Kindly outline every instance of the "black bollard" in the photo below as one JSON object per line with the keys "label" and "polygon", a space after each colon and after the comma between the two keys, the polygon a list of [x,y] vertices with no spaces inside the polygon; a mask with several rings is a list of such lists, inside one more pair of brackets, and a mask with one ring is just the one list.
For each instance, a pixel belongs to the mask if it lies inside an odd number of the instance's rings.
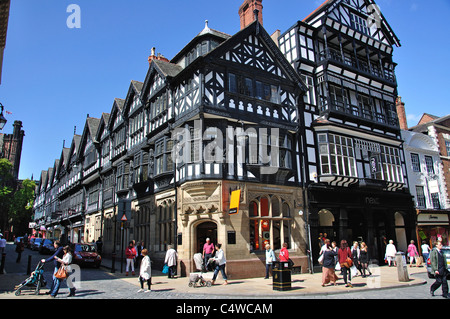
{"label": "black bollard", "polygon": [[26,274],[29,275],[31,274],[31,262],[32,256],[30,255],[28,255],[27,270]]}
{"label": "black bollard", "polygon": [[4,274],[5,261],[6,257],[6,253],[2,253],[1,261],[0,266],[0,274]]}
{"label": "black bollard", "polygon": [[112,262],[111,273],[115,273],[115,265],[116,253],[112,253]]}

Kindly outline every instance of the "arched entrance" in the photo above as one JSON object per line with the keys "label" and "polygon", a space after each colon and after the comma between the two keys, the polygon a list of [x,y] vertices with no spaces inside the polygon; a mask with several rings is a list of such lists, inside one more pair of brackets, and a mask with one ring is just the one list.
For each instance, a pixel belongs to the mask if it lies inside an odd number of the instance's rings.
{"label": "arched entrance", "polygon": [[408,244],[407,243],[406,232],[404,219],[402,213],[398,212],[397,211],[394,215],[395,219],[395,229],[397,241],[397,250],[403,251],[406,252]]}
{"label": "arched entrance", "polygon": [[332,240],[330,241],[336,240],[336,231],[334,228],[335,218],[331,211],[330,211],[326,209],[322,209],[318,212],[319,228],[319,233],[320,233],[326,238]]}
{"label": "arched entrance", "polygon": [[196,242],[193,247],[195,248],[194,254],[197,253],[202,253],[203,246],[206,241],[206,238],[210,238],[211,242],[215,244],[217,244],[217,226],[214,222],[208,221],[206,221],[201,223],[196,226]]}

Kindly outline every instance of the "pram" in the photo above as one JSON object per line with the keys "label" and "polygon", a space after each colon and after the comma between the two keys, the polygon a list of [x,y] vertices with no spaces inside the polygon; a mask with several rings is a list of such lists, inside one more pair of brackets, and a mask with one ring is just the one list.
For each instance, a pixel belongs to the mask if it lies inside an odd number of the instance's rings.
{"label": "pram", "polygon": [[44,278],[44,272],[43,268],[44,264],[40,260],[35,269],[31,274],[30,277],[26,279],[20,284],[15,287],[15,295],[18,296],[20,295],[23,288],[26,287],[31,287],[35,289],[34,292],[35,295],[38,295],[40,291],[41,287],[45,287],[46,286],[46,282]]}
{"label": "pram", "polygon": [[188,286],[191,287],[196,287],[198,283],[199,285],[200,286],[204,286],[211,287],[212,283],[208,280],[203,279],[203,273],[206,272],[205,265],[204,267],[202,255],[201,253],[198,253],[194,255],[194,262],[198,271],[200,271],[200,274],[196,273],[191,273],[189,278],[189,282]]}

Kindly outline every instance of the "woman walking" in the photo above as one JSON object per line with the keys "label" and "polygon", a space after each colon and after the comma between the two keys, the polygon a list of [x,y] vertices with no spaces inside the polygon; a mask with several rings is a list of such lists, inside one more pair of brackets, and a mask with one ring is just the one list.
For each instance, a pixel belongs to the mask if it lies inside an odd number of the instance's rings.
{"label": "woman walking", "polygon": [[345,284],[345,287],[353,287],[351,283],[351,276],[350,267],[351,267],[353,263],[352,254],[350,249],[346,240],[341,240],[340,247],[338,253],[338,257],[341,268],[342,273],[343,271],[343,276]]}
{"label": "woman walking", "polygon": [[268,244],[265,246],[266,250],[265,254],[266,260],[266,274],[264,279],[268,279],[269,277],[269,270],[273,270],[273,262],[277,261],[276,258],[274,251],[271,249],[269,244]]}
{"label": "woman walking", "polygon": [[130,240],[129,245],[126,249],[125,253],[126,257],[126,276],[128,276],[129,270],[131,266],[131,268],[133,277],[135,275],[135,271],[134,262],[137,254],[136,250],[134,246],[134,242]]}
{"label": "woman walking", "polygon": [[389,244],[386,246],[385,259],[385,261],[386,259],[390,268],[391,266],[392,262],[396,267],[395,256],[397,252],[395,245],[393,244],[393,240],[389,240]]}
{"label": "woman walking", "polygon": [[[356,268],[360,273],[362,276],[362,271],[360,261],[360,252],[359,243],[356,241],[354,241],[351,249],[353,260],[353,262]],[[355,275],[356,277],[356,274]]]}
{"label": "woman walking", "polygon": [[328,242],[323,252],[324,257],[323,257],[322,280],[322,288],[326,285],[331,282],[332,285],[336,286],[336,281],[338,278],[335,273],[335,258],[337,255],[337,253],[333,248]]}
{"label": "woman walking", "polygon": [[360,256],[359,260],[362,272],[362,277],[365,278],[366,276],[366,270],[367,270],[369,274],[368,276],[372,275],[369,268],[368,269],[369,258],[368,249],[366,244],[364,243],[366,242],[362,242],[361,245],[360,252]]}
{"label": "woman walking", "polygon": [[144,248],[141,251],[142,258],[140,262],[140,273],[139,277],[141,288],[138,292],[143,292],[144,290],[144,283],[146,280],[148,287],[148,289],[144,291],[146,292],[150,292],[151,290],[151,261],[148,255],[148,250]]}
{"label": "woman walking", "polygon": [[222,285],[226,285],[228,284],[227,279],[226,272],[225,274],[226,259],[224,253],[224,252],[221,248],[222,245],[219,243],[215,245],[216,252],[215,257],[212,258],[216,261],[216,265],[213,276],[212,281],[212,285],[214,285],[216,279],[219,272],[220,271],[224,280],[224,284]]}
{"label": "woman walking", "polygon": [[178,254],[177,253],[170,244],[168,247],[168,251],[166,252],[165,259],[165,263],[169,268],[168,274],[168,278],[175,278],[177,263]]}
{"label": "woman walking", "polygon": [[[65,246],[63,249],[64,254],[62,259],[56,256],[54,257],[57,262],[61,264],[60,268],[61,267],[65,267],[65,271],[69,274],[71,273],[71,270],[70,265],[72,261],[72,256],[71,251],[69,246]],[[60,286],[64,279],[62,279],[56,278],[57,281],[50,294],[51,297],[56,297],[59,291]],[[76,296],[75,295],[75,289],[71,280],[70,279],[70,275],[66,278],[67,285],[69,288],[69,293],[68,297]]]}
{"label": "woman walking", "polygon": [[412,267],[413,261],[415,261],[419,255],[419,254],[416,247],[414,243],[414,240],[411,240],[407,251],[409,256],[410,262],[410,267]]}

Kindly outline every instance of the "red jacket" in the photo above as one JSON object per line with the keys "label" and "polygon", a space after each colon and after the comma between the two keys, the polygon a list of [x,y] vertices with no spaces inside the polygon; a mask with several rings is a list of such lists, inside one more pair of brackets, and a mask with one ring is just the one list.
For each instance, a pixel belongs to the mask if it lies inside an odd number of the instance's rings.
{"label": "red jacket", "polygon": [[280,252],[279,257],[279,258],[281,262],[287,262],[289,259],[289,253],[287,248],[283,247]]}
{"label": "red jacket", "polygon": [[127,247],[125,253],[127,259],[134,259],[136,257],[137,253],[135,248],[133,246],[132,248],[128,247]]}
{"label": "red jacket", "polygon": [[338,251],[338,255],[339,263],[345,263],[347,258],[348,257],[352,259],[353,260],[352,254],[350,249],[348,246],[346,250],[339,249]]}

